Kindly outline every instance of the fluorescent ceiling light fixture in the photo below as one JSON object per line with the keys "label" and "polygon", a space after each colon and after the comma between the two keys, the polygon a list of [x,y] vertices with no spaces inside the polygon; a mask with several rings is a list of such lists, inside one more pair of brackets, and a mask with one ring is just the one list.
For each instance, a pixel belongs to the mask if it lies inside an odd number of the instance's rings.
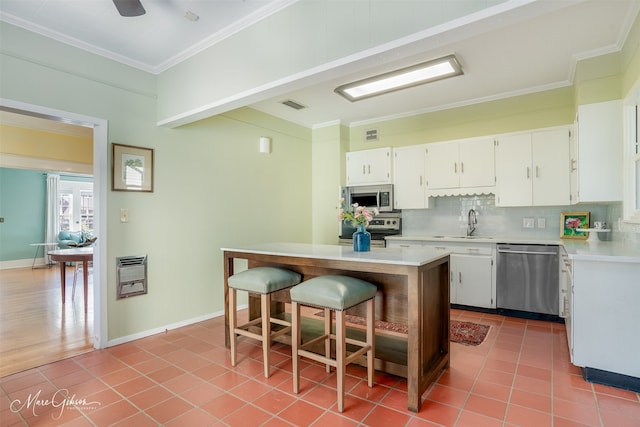
{"label": "fluorescent ceiling light fixture", "polygon": [[461,67],[454,55],[450,55],[445,57],[433,60],[408,67],[340,86],[334,91],[352,102],[387,93],[435,81],[463,74]]}

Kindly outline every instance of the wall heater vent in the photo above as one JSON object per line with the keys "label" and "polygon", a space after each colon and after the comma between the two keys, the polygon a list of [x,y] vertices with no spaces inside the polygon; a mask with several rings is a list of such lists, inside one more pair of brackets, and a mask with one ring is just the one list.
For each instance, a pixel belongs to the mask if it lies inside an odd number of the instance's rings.
{"label": "wall heater vent", "polygon": [[117,274],[117,299],[125,298],[138,295],[147,294],[147,255],[143,256],[129,256],[116,258]]}

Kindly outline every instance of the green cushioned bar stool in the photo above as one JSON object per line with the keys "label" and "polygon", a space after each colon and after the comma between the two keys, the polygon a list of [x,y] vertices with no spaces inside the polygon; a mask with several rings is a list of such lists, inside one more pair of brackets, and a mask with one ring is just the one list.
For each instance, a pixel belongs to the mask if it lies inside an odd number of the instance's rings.
{"label": "green cushioned bar stool", "polygon": [[[269,379],[270,369],[270,356],[271,342],[273,338],[291,331],[291,323],[281,319],[271,317],[271,294],[275,292],[289,288],[301,282],[302,276],[295,272],[280,268],[270,267],[255,267],[233,275],[228,278],[229,294],[229,321],[231,360],[232,366],[236,366],[237,356],[237,335],[242,335],[262,342],[264,367],[264,377]],[[237,290],[260,295],[261,303],[261,316],[242,325],[237,325],[237,309],[236,302]],[[249,328],[261,323],[261,334],[251,332]],[[286,327],[272,333],[271,327],[272,322]]]}
{"label": "green cushioned bar stool", "polygon": [[[374,299],[377,290],[376,286],[368,282],[352,277],[337,275],[327,275],[313,278],[293,287],[290,291],[292,306],[292,347],[293,369],[293,387],[294,393],[299,393],[299,357],[302,356],[325,364],[328,373],[331,366],[336,367],[337,383],[338,405],[339,412],[343,412],[344,404],[344,383],[346,366],[366,352],[368,377],[368,386],[373,387],[375,339],[374,326]],[[301,344],[300,309],[301,305],[324,309],[324,334]],[[366,301],[366,342],[346,337],[346,327],[345,322],[346,310]],[[308,350],[312,345],[323,341],[325,345],[325,356]],[[346,343],[361,347],[356,351],[347,356],[346,351]],[[332,334],[332,311],[336,313],[336,321],[335,334]],[[335,340],[335,359],[331,357],[331,340]]]}

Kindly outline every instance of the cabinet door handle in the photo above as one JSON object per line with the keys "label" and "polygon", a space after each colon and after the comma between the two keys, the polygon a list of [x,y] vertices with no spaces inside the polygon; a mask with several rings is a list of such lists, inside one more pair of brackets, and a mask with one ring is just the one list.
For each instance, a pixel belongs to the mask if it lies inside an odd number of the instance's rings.
{"label": "cabinet door handle", "polygon": [[459,274],[459,284],[462,285],[462,276],[460,271]]}
{"label": "cabinet door handle", "polygon": [[371,166],[369,163],[368,168],[368,173],[371,174]]}
{"label": "cabinet door handle", "polygon": [[423,178],[421,175],[419,178],[419,185],[422,186],[423,184]]}
{"label": "cabinet door handle", "polygon": [[576,159],[571,159],[570,162],[570,171],[572,172],[577,170],[577,166],[576,168],[577,163]]}
{"label": "cabinet door handle", "polygon": [[454,163],[454,173],[458,174],[457,173],[457,163]]}
{"label": "cabinet door handle", "polygon": [[465,163],[461,162],[460,163],[461,169],[460,167],[461,173],[464,173],[464,164]]}
{"label": "cabinet door handle", "polygon": [[539,178],[539,166],[536,166],[536,178]]}
{"label": "cabinet door handle", "polygon": [[365,175],[366,173],[366,165],[363,164],[362,169],[362,174]]}
{"label": "cabinet door handle", "polygon": [[527,179],[530,179],[530,167],[527,166],[526,169],[526,175]]}

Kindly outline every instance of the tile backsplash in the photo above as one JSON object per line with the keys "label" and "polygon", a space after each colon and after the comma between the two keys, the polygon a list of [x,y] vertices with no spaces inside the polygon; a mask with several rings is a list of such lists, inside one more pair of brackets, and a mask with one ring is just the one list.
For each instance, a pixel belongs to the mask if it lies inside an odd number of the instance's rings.
{"label": "tile backsplash", "polygon": [[[430,209],[402,210],[403,235],[465,235],[467,227],[467,216],[470,209],[476,209],[478,219],[474,235],[483,236],[494,236],[527,237],[537,239],[560,238],[560,217],[562,212],[590,212],[590,221],[605,221],[613,233],[601,234],[601,240],[624,238],[627,233],[620,233],[618,219],[622,213],[622,203],[602,204],[584,204],[569,206],[539,207],[496,207],[494,195],[479,195],[475,196],[445,197],[430,198]],[[523,225],[533,225],[533,229]]]}

